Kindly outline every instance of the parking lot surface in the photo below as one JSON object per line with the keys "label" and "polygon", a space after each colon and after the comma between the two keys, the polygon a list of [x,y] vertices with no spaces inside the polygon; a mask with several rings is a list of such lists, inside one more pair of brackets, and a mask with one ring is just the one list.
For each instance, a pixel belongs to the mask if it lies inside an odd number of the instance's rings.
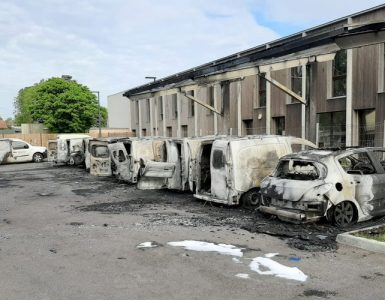
{"label": "parking lot surface", "polygon": [[[327,224],[292,225],[264,217],[250,209],[224,207],[196,200],[191,194],[168,191],[140,191],[134,186],[121,183],[112,178],[94,178],[80,168],[54,167],[48,163],[32,164],[0,165],[0,281],[1,299],[334,299],[384,299],[385,256],[335,244],[335,236],[341,231]],[[189,250],[168,243],[188,240],[211,243],[216,245],[199,243],[201,249]],[[233,245],[238,254],[225,255],[216,248],[231,249],[227,245]],[[385,222],[383,218],[369,222],[367,226]],[[356,226],[366,226],[362,223]]]}

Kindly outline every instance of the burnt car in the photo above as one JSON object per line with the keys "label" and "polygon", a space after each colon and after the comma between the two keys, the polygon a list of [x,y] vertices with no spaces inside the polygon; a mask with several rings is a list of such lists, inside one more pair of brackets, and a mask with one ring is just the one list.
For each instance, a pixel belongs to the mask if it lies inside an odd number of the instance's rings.
{"label": "burnt car", "polygon": [[342,227],[366,220],[376,216],[385,215],[385,148],[372,148],[353,148],[341,150],[311,150],[287,155],[281,158],[273,174],[262,181],[261,186],[262,205],[259,209],[262,213],[274,215],[281,219],[286,221],[303,222],[316,221],[324,217],[336,225]]}

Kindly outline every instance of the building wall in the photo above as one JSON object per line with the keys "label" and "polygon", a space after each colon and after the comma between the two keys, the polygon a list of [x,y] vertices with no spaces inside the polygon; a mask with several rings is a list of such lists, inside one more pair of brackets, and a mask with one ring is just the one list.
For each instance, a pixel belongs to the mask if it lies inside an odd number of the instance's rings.
{"label": "building wall", "polygon": [[[191,86],[181,86],[182,91],[194,90],[194,97],[210,105],[208,89],[213,85],[215,97],[215,108],[223,114],[216,115],[203,106],[195,103],[195,113],[193,117],[189,112],[189,100],[180,93],[178,97],[178,116],[173,112],[172,95],[163,95],[164,116],[162,121],[159,112],[152,105],[152,130],[146,112],[146,99],[138,100],[141,104],[140,125],[138,112],[135,108],[135,101],[131,101],[131,121],[134,129],[145,128],[148,134],[157,126],[159,135],[167,135],[170,129],[173,137],[181,136],[185,131],[187,125],[187,136],[218,134],[265,134],[269,132],[273,135],[279,131],[277,120],[284,121],[284,135],[303,136],[314,142],[318,141],[320,137],[319,125],[322,114],[337,114],[347,117],[344,126],[332,124],[334,132],[346,131],[346,142],[355,145],[360,144],[360,131],[362,127],[360,116],[364,110],[375,110],[375,118],[373,132],[375,145],[383,145],[385,112],[384,44],[377,44],[349,50],[351,60],[347,60],[347,80],[351,79],[351,84],[347,84],[346,94],[336,97],[332,97],[333,61],[311,62],[306,65],[306,74],[303,74],[307,86],[305,90],[306,106],[285,93],[273,85],[267,83],[266,90],[270,86],[269,92],[270,96],[267,107],[260,107],[258,99],[259,95],[259,75],[248,75],[242,76],[242,70],[238,78],[226,81],[215,80],[196,83]],[[291,68],[269,72],[272,79],[276,80],[287,87],[292,88]],[[383,9],[373,13],[365,14],[352,18],[349,22],[354,23],[359,22],[380,21],[385,19],[385,13]],[[314,31],[321,32],[325,31],[327,27],[306,31],[309,35]],[[335,22],[335,27],[341,26],[345,21]],[[166,94],[170,91],[165,89],[160,92]],[[157,94],[153,103],[159,100]]]}
{"label": "building wall", "polygon": [[108,121],[108,127],[113,128],[125,128],[130,129],[132,128],[131,121],[131,113],[130,108],[132,104],[130,102],[127,98],[123,96],[123,92],[118,93],[107,97],[108,105],[108,112],[109,116]]}

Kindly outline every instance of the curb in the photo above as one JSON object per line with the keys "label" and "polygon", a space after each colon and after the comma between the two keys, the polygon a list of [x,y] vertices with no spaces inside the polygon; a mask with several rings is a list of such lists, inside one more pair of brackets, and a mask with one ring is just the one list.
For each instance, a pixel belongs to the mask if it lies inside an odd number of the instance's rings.
{"label": "curb", "polygon": [[385,254],[385,242],[381,242],[374,240],[369,239],[355,236],[353,234],[357,232],[361,232],[364,231],[381,227],[385,226],[383,225],[376,225],[378,226],[374,226],[348,232],[340,234],[338,234],[336,240],[338,243],[350,246],[355,247],[374,252],[383,253]]}

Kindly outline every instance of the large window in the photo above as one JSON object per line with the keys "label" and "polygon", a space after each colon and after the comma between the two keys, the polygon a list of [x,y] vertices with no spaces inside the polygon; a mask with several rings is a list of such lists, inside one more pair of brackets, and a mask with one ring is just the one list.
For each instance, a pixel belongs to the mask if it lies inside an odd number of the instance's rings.
{"label": "large window", "polygon": [[177,101],[177,94],[173,94],[172,97],[172,111],[173,119],[176,119],[178,116]]}
{"label": "large window", "polygon": [[341,111],[337,112],[323,113],[317,114],[317,121],[319,125],[318,139],[319,143],[318,147],[342,147],[346,145],[346,111]]}
{"label": "large window", "polygon": [[375,112],[374,108],[369,110],[359,110],[357,111],[358,115],[359,127],[358,133],[359,131],[359,145],[362,146],[366,147],[370,147],[374,146],[375,134]]}
{"label": "large window", "polygon": [[157,106],[159,111],[159,115],[161,122],[163,119],[163,98],[164,97],[160,96],[158,98],[158,106]]}
{"label": "large window", "polygon": [[346,94],[346,84],[347,62],[347,54],[346,50],[341,50],[336,53],[336,55],[332,66],[332,96],[334,97],[345,96]]}
{"label": "large window", "polygon": [[[214,88],[213,86],[209,86],[207,89],[207,101],[208,105],[212,106],[213,108],[214,106]],[[208,114],[213,114],[213,111],[212,110],[208,110]]]}
{"label": "large window", "polygon": [[275,128],[275,134],[280,135],[285,135],[285,117],[274,117],[273,120],[274,120]]}
{"label": "large window", "polygon": [[150,99],[146,99],[146,113],[147,121],[149,124],[151,117],[151,112]]}
{"label": "large window", "polygon": [[[295,93],[301,96],[302,96],[302,66],[299,66],[291,68],[291,90]],[[294,102],[298,101],[297,99],[293,98],[292,97],[292,102]]]}
{"label": "large window", "polygon": [[265,74],[260,74],[263,76],[257,76],[258,78],[258,107],[265,107],[266,105],[266,83]]}
{"label": "large window", "polygon": [[[196,102],[192,101],[194,100],[188,99],[188,111],[189,117],[193,117],[195,114],[195,110],[194,103]],[[190,90],[192,91],[188,91],[187,94],[193,97],[194,97],[194,90]]]}

